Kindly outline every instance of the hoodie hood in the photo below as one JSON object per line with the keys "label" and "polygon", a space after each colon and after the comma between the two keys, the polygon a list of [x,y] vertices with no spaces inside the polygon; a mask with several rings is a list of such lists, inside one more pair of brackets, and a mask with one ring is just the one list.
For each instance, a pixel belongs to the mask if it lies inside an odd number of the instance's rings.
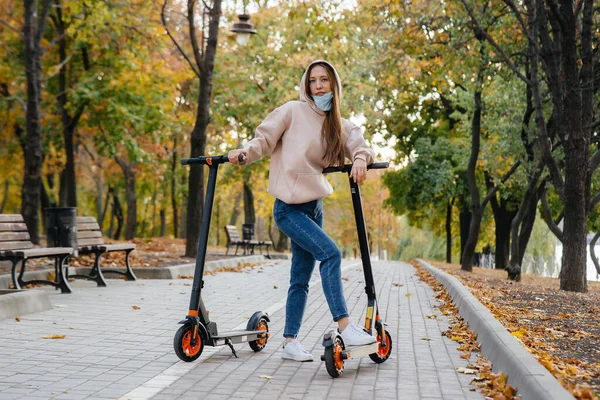
{"label": "hoodie hood", "polygon": [[335,77],[338,90],[338,95],[341,104],[342,94],[342,87],[340,78],[336,69],[332,64],[325,60],[316,60],[311,63],[307,66],[300,82],[300,93],[299,97],[300,101],[308,103],[314,111],[321,115],[325,115],[325,113],[317,107],[309,93],[306,93],[305,88],[305,81],[308,77],[307,78],[307,74],[311,66],[318,63],[324,63],[328,65],[333,69]]}

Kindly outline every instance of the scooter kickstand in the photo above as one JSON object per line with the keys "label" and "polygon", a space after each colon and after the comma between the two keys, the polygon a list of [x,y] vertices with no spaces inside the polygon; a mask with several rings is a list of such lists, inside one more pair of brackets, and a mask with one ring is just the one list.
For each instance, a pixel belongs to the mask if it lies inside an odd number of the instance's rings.
{"label": "scooter kickstand", "polygon": [[232,352],[235,357],[235,358],[239,358],[234,348],[230,339],[226,339],[226,343],[230,348]]}

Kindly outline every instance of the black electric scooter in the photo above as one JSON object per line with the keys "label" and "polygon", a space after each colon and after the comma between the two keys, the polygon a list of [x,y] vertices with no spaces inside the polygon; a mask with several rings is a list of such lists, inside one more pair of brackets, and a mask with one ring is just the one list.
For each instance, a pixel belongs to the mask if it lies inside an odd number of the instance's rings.
{"label": "black electric scooter", "polygon": [[[325,362],[329,375],[334,378],[338,377],[343,373],[345,360],[359,358],[368,355],[375,363],[383,363],[390,357],[392,348],[392,339],[390,333],[384,328],[385,324],[379,314],[377,303],[366,229],[359,186],[350,176],[352,164],[341,167],[331,167],[324,169],[322,173],[343,172],[348,174],[357,229],[361,256],[366,285],[365,290],[368,299],[365,323],[365,331],[370,334],[375,330],[377,337],[377,342],[369,345],[357,346],[345,346],[340,334],[337,329],[332,330],[325,334],[323,339],[324,353],[320,359]],[[366,168],[370,169],[385,169],[389,167],[389,163],[373,163]]]}
{"label": "black electric scooter", "polygon": [[[216,185],[217,174],[219,165],[228,162],[228,156],[201,156],[196,158],[182,159],[180,164],[187,165],[197,164],[209,166],[209,174],[200,232],[194,277],[188,314],[185,319],[178,323],[184,325],[179,328],[174,337],[174,351],[180,359],[187,362],[195,361],[201,354],[205,345],[213,346],[228,345],[237,359],[237,355],[233,344],[248,342],[251,348],[256,352],[260,351],[265,347],[270,336],[268,325],[270,321],[268,314],[261,311],[256,311],[248,321],[246,330],[240,331],[218,332],[216,322],[210,321],[208,313],[201,298],[201,290],[204,285],[203,276],[210,225]],[[239,161],[243,161],[242,155]]]}

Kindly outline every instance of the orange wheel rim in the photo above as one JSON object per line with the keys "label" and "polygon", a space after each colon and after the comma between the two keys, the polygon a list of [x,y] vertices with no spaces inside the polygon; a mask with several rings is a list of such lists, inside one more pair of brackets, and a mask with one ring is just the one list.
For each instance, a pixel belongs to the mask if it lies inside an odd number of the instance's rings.
{"label": "orange wheel rim", "polygon": [[339,372],[343,367],[343,361],[341,357],[342,355],[342,348],[340,344],[336,343],[333,350],[334,356],[334,360],[336,368]]}
{"label": "orange wheel rim", "polygon": [[379,342],[378,351],[377,353],[380,358],[385,358],[388,354],[390,350],[389,339],[386,338],[386,347],[382,347],[382,340],[381,335],[377,335],[377,341]]}
{"label": "orange wheel rim", "polygon": [[[261,321],[258,325],[258,326],[256,330],[264,331],[268,331],[268,327],[266,322],[265,321]],[[267,343],[267,335],[264,335],[263,338],[259,339],[256,340],[256,343],[261,346]]]}
{"label": "orange wheel rim", "polygon": [[188,330],[185,334],[182,341],[182,347],[186,355],[190,356],[194,356],[199,352],[201,345],[201,339],[200,335],[198,335],[195,346],[192,346],[191,343],[192,335],[192,331]]}

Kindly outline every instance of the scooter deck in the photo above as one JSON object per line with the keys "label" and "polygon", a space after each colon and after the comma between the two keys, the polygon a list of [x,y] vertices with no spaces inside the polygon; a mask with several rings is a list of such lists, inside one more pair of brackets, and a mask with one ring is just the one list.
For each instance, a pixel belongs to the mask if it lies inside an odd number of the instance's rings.
{"label": "scooter deck", "polygon": [[264,338],[264,335],[268,335],[268,332],[263,330],[254,331],[242,330],[235,330],[237,331],[222,332],[218,335],[212,336],[213,345],[216,346],[221,345],[225,345],[229,338],[231,344],[243,343],[260,339]]}
{"label": "scooter deck", "polygon": [[370,355],[370,354],[377,353],[379,348],[380,342],[376,342],[368,345],[356,346],[349,346],[345,348],[342,352],[346,357],[346,359],[354,359],[359,358]]}

